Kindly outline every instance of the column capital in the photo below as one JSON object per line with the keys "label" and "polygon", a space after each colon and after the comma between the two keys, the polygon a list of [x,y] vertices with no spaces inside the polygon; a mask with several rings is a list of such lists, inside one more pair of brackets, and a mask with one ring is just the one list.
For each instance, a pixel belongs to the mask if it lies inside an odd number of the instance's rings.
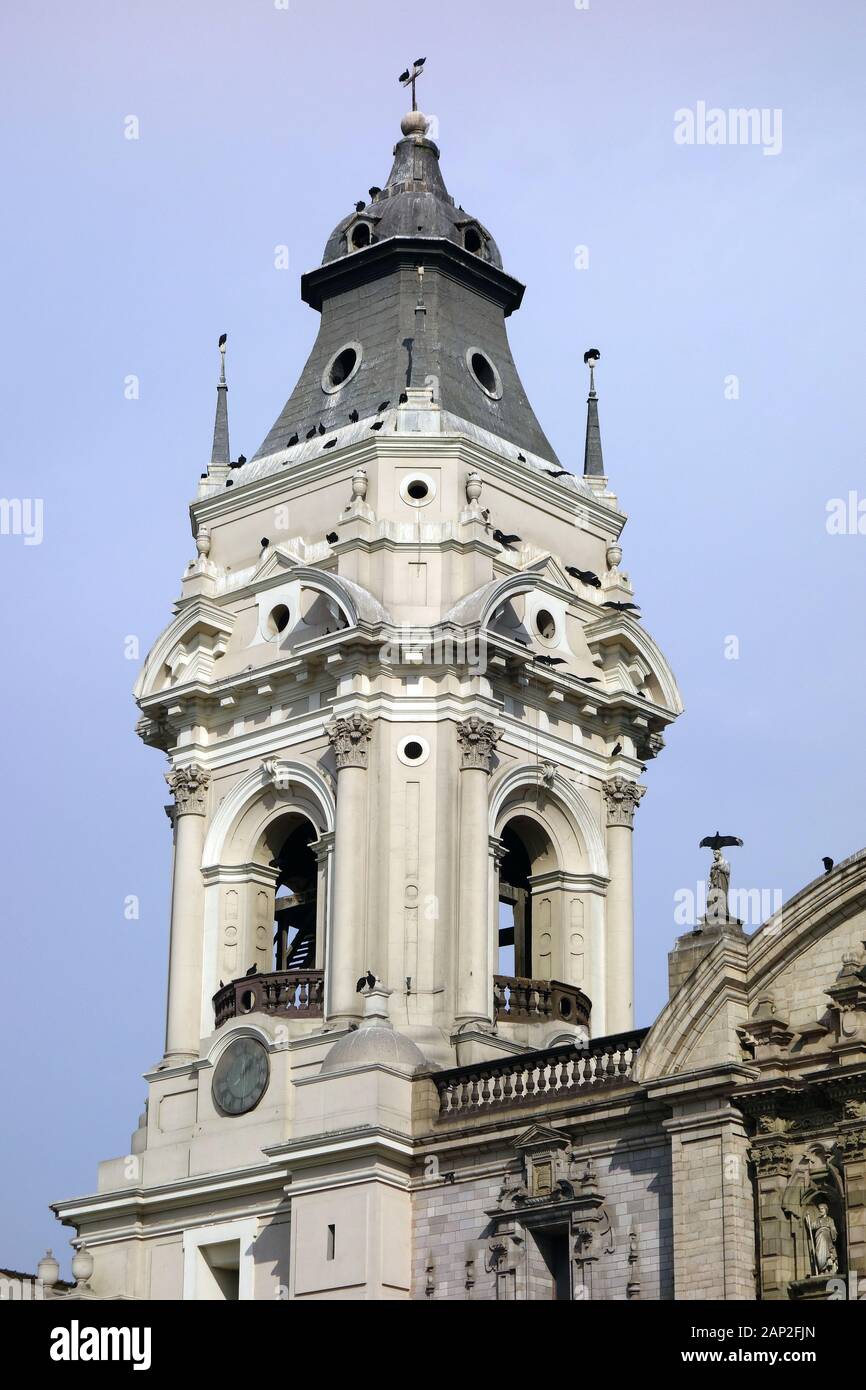
{"label": "column capital", "polygon": [[634,814],[645,792],[646,788],[617,774],[604,783],[602,788],[607,808],[607,826],[633,828]]}
{"label": "column capital", "polygon": [[199,764],[192,763],[175,769],[165,775],[166,781],[175,798],[172,820],[185,814],[205,815],[207,790],[211,774]]}
{"label": "column capital", "polygon": [[357,711],[345,717],[336,717],[324,728],[334,751],[338,772],[350,767],[366,769],[368,765],[369,742],[372,732],[372,724],[362,713]]}
{"label": "column capital", "polygon": [[496,745],[503,733],[492,722],[487,721],[476,715],[473,715],[455,726],[460,750],[461,770],[478,769],[488,773],[491,771],[491,757]]}

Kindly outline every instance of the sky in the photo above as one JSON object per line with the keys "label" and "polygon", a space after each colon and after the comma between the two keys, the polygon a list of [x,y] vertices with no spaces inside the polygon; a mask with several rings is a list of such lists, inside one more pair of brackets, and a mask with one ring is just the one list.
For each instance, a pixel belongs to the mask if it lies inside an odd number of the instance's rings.
{"label": "sky", "polygon": [[[218,334],[228,331],[232,452],[253,455],[294,384],[315,336],[316,315],[299,301],[299,274],[319,263],[327,234],[371,184],[385,182],[405,100],[395,78],[416,55],[428,57],[418,101],[435,120],[448,189],[494,233],[508,271],[528,285],[523,307],[508,327],[527,395],[565,466],[582,467],[586,347],[601,348],[598,383],[605,466],[625,512],[624,555],[648,628],[676,672],[687,708],[649,769],[635,832],[637,1023],[649,1024],[667,999],[667,957],[708,863],[698,839],[718,828],[745,841],[730,853],[734,885],[760,890],[771,906],[864,844],[863,631],[866,498],[863,335],[866,10],[861,1],[549,0],[420,6],[407,0],[84,0],[8,1],[0,16],[0,142],[7,194],[0,229],[3,508],[0,556],[4,770],[0,828],[6,1058],[0,1166],[0,1265],[30,1271],[50,1243],[68,1272],[69,1248],[46,1203],[95,1190],[97,1161],[126,1152],[163,1039],[171,842],[161,755],[137,740],[131,691],[139,661],[170,618],[183,569],[194,553],[187,509],[210,453]],[[726,113],[741,107],[765,112],[763,134],[742,142]]]}

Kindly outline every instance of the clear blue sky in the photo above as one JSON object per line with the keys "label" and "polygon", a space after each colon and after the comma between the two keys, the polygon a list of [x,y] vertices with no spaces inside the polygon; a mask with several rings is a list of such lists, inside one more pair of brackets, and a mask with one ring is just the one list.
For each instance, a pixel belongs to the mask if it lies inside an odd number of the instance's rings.
{"label": "clear blue sky", "polygon": [[[44,499],[43,544],[0,535],[3,597],[4,1084],[0,1264],[32,1269],[47,1243],[66,1251],[46,1202],[93,1190],[97,1160],[125,1152],[145,1093],[140,1073],[161,1055],[170,859],[163,758],[137,741],[125,637],[137,635],[143,653],[166,623],[192,548],[186,508],[210,449],[218,333],[229,331],[232,452],[253,453],[286,398],[309,350],[317,319],[299,300],[298,275],[319,262],[327,233],[371,184],[385,180],[404,102],[395,77],[416,54],[428,55],[421,104],[436,116],[449,190],[488,224],[527,294],[510,334],[529,397],[564,462],[580,468],[584,413],[583,349],[597,344],[605,460],[629,519],[623,547],[648,626],[676,670],[688,708],[649,774],[636,836],[638,1021],[649,1022],[664,1001],[676,890],[694,887],[707,866],[697,839],[717,827],[746,839],[733,858],[735,883],[791,894],[819,872],[822,853],[841,858],[864,843],[863,628],[865,535],[827,535],[826,502],[865,489],[863,353],[866,9],[859,0],[732,0],[715,6],[688,0],[591,0],[587,11],[568,0],[423,7],[405,0],[289,0],[288,12],[265,0],[57,0],[40,5],[6,4],[0,22],[4,214],[0,228],[3,496]],[[784,147],[677,145],[673,113],[698,104],[782,109]],[[290,271],[274,270],[274,245],[289,245]],[[124,920],[124,897],[140,896],[140,920]],[[123,399],[126,375],[140,377],[140,399]],[[574,246],[589,246],[589,270],[574,269]],[[139,117],[140,140],[123,139],[126,116]],[[725,637],[739,638],[739,660],[725,660]],[[739,377],[740,399],[725,399],[727,376]]]}

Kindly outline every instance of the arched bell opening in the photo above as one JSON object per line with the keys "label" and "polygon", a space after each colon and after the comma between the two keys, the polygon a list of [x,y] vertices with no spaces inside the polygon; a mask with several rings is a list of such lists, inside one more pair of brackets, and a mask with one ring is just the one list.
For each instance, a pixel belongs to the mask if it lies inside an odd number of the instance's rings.
{"label": "arched bell opening", "polygon": [[[495,1015],[498,1021],[523,1024],[537,1022],[569,1028],[587,1026],[591,1002],[581,987],[584,979],[583,901],[576,871],[580,846],[561,811],[549,799],[543,811],[525,804],[513,808],[499,824],[498,891],[498,959],[493,984]],[[573,867],[563,862],[564,848],[569,860],[575,860]],[[551,817],[551,824],[546,823],[545,812]]]}
{"label": "arched bell opening", "polygon": [[275,850],[270,866],[277,870],[274,906],[274,969],[279,971],[315,968],[317,963],[318,865],[313,846],[317,836],[314,826],[304,816],[291,816],[276,822],[268,833],[269,846]]}

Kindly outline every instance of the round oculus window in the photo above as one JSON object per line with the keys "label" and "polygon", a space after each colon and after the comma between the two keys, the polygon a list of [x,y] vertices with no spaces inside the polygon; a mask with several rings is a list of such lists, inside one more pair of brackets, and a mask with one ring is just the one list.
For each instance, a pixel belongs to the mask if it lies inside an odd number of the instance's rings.
{"label": "round oculus window", "polygon": [[433,478],[428,475],[418,474],[405,476],[400,485],[400,494],[404,501],[415,507],[421,507],[430,503],[436,495],[436,488]]}
{"label": "round oculus window", "polygon": [[397,751],[399,760],[406,766],[419,766],[428,760],[429,754],[429,745],[425,739],[418,735],[411,735],[402,739],[398,745]]}
{"label": "round oculus window", "polygon": [[273,637],[278,635],[285,630],[290,620],[290,612],[287,606],[283,604],[277,604],[270,613],[267,620],[267,627],[269,635]]}
{"label": "round oculus window", "polygon": [[477,347],[472,347],[467,350],[465,358],[468,369],[477,386],[491,399],[496,400],[502,399],[503,391],[502,381],[498,370],[489,356]]}
{"label": "round oculus window", "polygon": [[339,391],[354,378],[360,368],[362,357],[361,345],[355,341],[345,345],[331,357],[324,370],[321,381],[322,390],[327,394],[333,394]]}

